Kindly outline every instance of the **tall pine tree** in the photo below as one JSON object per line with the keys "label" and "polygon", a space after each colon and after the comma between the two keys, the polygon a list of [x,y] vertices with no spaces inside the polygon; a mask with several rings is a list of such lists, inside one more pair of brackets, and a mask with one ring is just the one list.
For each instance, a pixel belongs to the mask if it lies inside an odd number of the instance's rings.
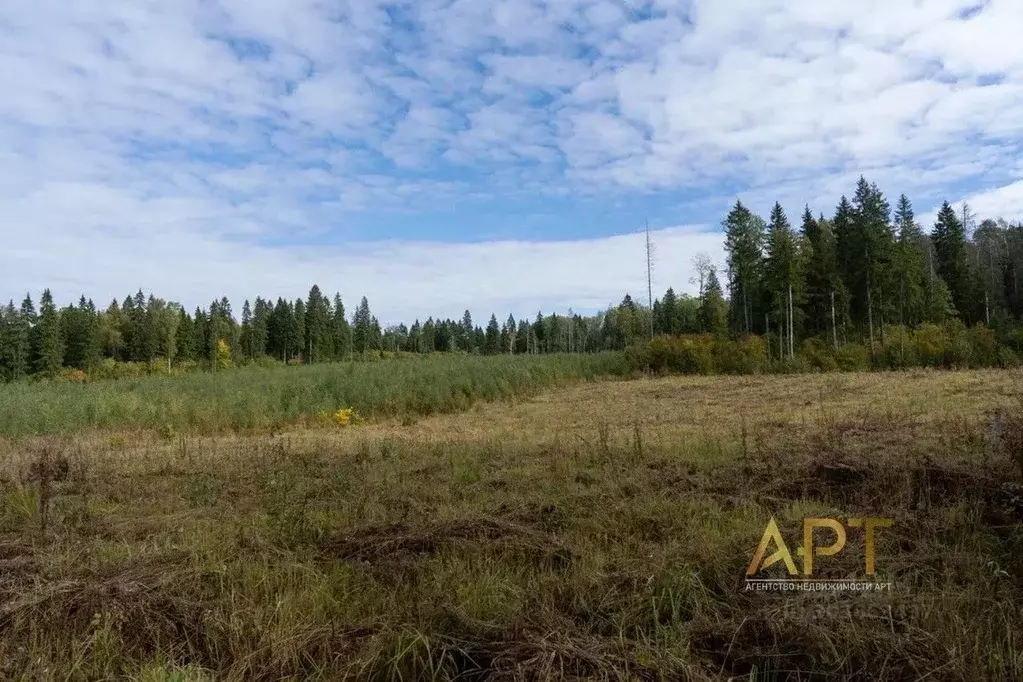
{"label": "tall pine tree", "polygon": [[60,316],[50,290],[46,289],[41,296],[38,323],[32,328],[32,353],[33,361],[32,365],[35,372],[43,376],[52,377],[58,374],[62,365],[64,348],[61,336]]}
{"label": "tall pine tree", "polygon": [[920,227],[916,222],[912,206],[906,195],[902,193],[897,204],[894,221],[898,239],[894,278],[899,300],[899,319],[902,324],[915,326],[926,320],[927,315],[927,267],[923,248],[924,236]]}
{"label": "tall pine tree", "polygon": [[738,200],[723,223],[725,234],[725,248],[728,259],[733,324],[738,332],[746,334],[753,333],[760,306],[763,263],[763,248],[765,239],[766,225]]}
{"label": "tall pine tree", "polygon": [[932,235],[935,261],[937,273],[947,286],[956,309],[966,317],[965,321],[969,324],[976,320],[969,320],[971,281],[967,257],[965,228],[950,204],[946,200],[939,211]]}

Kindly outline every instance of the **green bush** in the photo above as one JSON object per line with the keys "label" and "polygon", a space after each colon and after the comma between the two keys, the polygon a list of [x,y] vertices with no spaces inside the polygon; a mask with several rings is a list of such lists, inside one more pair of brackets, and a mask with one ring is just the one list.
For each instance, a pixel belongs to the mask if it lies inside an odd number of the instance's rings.
{"label": "green bush", "polygon": [[945,364],[946,338],[945,332],[941,327],[928,323],[922,325],[913,331],[912,340],[915,355],[918,359],[918,363],[923,366],[937,367]]}
{"label": "green bush", "polygon": [[870,352],[866,345],[855,343],[848,343],[839,347],[835,352],[835,359],[839,369],[842,371],[864,371],[871,369],[871,361]]}
{"label": "green bush", "polygon": [[948,340],[945,355],[945,363],[947,367],[956,368],[966,368],[974,366],[975,362],[974,348],[969,331],[958,319],[945,326],[945,333]]}
{"label": "green bush", "polygon": [[713,341],[710,336],[690,336],[678,337],[660,336],[651,340],[642,351],[636,351],[635,357],[642,360],[651,370],[660,373],[709,374],[714,372]]}
{"label": "green bush", "polygon": [[811,368],[823,372],[836,371],[839,367],[832,347],[829,342],[819,337],[804,340],[797,353],[804,357]]}
{"label": "green bush", "polygon": [[998,348],[998,365],[1003,368],[1016,368],[1020,366],[1020,360],[1018,355],[1010,348],[1002,346]]}
{"label": "green bush", "polygon": [[809,373],[817,369],[806,356],[796,353],[792,358],[787,357],[782,361],[775,364],[775,372],[787,374],[796,374]]}
{"label": "green bush", "polygon": [[917,347],[913,342],[912,333],[904,327],[897,325],[885,326],[884,335],[884,344],[876,359],[879,366],[892,369],[899,369],[918,365]]}
{"label": "green bush", "polygon": [[719,372],[726,374],[760,374],[769,366],[766,345],[763,338],[758,336],[748,336],[736,341],[726,340],[720,340],[715,343],[714,350],[715,363]]}
{"label": "green bush", "polygon": [[262,356],[248,360],[245,366],[250,366],[264,368],[272,368],[284,366],[284,363],[273,357],[266,355],[262,355]]}
{"label": "green bush", "polygon": [[1015,327],[1010,330],[1006,335],[1005,344],[1018,355],[1023,353],[1023,328]]}
{"label": "green bush", "polygon": [[985,326],[977,325],[967,331],[971,347],[974,362],[979,366],[996,366],[1000,364],[999,351],[995,330]]}

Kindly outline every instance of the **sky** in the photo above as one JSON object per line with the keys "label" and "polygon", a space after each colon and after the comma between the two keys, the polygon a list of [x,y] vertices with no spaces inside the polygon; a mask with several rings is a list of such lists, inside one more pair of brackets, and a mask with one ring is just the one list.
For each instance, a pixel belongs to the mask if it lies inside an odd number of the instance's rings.
{"label": "sky", "polygon": [[468,307],[477,319],[603,309],[628,294],[646,300],[644,226],[649,224],[655,249],[653,289],[693,292],[691,258],[701,252],[723,264],[721,220],[738,197],[763,216],[779,200],[795,224],[805,204],[827,215],[862,173],[894,199],[904,191],[926,222],[943,200],[969,202],[978,216],[1023,219],[1023,2],[936,0],[412,0],[3,0],[0,26],[0,298],[16,300],[49,286],[60,304],[84,294],[102,305],[140,289],[191,307],[228,295],[238,311],[246,297],[304,297],[314,282],[330,295],[339,290],[350,311],[365,294],[381,323],[460,315]]}

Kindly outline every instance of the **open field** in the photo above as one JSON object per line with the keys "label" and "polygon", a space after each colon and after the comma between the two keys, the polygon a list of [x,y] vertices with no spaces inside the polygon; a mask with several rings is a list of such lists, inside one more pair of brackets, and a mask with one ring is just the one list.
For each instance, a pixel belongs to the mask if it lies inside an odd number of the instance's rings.
{"label": "open field", "polygon": [[[107,431],[66,429],[69,436],[0,440],[0,677],[5,679],[264,680],[295,679],[864,679],[997,680],[1023,678],[1023,441],[1022,372],[1013,371],[923,372],[747,377],[688,377],[582,383],[547,390],[494,392],[504,402],[466,402],[461,413],[397,412],[354,427],[288,427],[271,433],[160,432],[124,422]],[[895,524],[878,535],[878,577],[894,582],[892,593],[757,593],[744,591],[745,571],[771,515],[792,547],[804,517],[891,516]],[[846,552],[816,559],[820,574],[833,579],[863,574],[863,557],[851,530]]]}

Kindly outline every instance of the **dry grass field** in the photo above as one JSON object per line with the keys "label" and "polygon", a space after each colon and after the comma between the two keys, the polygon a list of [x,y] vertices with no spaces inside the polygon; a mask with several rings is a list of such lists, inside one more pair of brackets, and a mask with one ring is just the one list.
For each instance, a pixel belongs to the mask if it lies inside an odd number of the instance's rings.
{"label": "dry grass field", "polygon": [[[1023,680],[1023,373],[1012,371],[924,372],[745,377],[688,377],[578,383],[529,398],[475,404],[463,413],[375,419],[362,424],[214,435],[146,429],[0,441],[0,678],[19,680],[547,679],[938,680]],[[877,540],[878,578],[893,582],[891,593],[755,593],[744,590],[746,568],[772,515],[787,538],[796,539],[804,517],[885,516],[895,521]],[[851,532],[849,551],[815,560],[825,578],[847,578],[864,572]]]}

